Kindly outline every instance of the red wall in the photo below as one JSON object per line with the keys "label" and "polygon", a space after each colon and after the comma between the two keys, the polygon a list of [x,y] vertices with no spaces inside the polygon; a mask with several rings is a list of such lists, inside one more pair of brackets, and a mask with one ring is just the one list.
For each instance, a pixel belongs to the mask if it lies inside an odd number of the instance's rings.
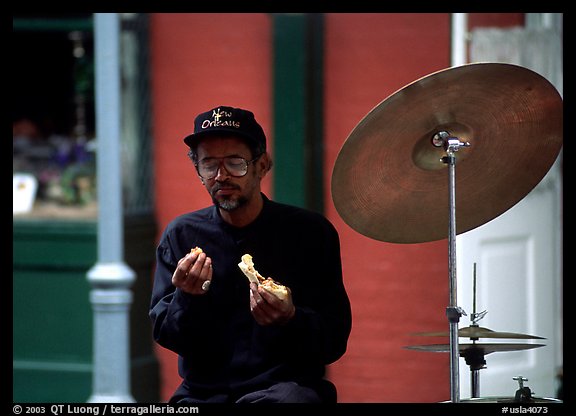
{"label": "red wall", "polygon": [[[341,235],[344,273],[353,309],[353,327],[347,354],[329,369],[332,377],[338,384],[340,402],[429,402],[449,399],[448,355],[408,351],[403,346],[425,343],[433,341],[415,337],[409,333],[446,327],[445,309],[448,304],[447,245],[446,241],[424,244],[402,245],[379,242],[360,235],[343,223],[336,212],[329,194],[330,186],[326,183],[326,213]],[[353,128],[372,108],[398,89],[427,74],[449,66],[449,14],[328,14],[326,23],[325,100],[326,177],[329,182],[338,151]],[[372,180],[370,172],[366,172],[366,180]]]}
{"label": "red wall", "polygon": [[479,27],[496,27],[503,28],[517,26],[523,26],[525,22],[525,13],[468,13],[468,26],[470,30]]}
{"label": "red wall", "polygon": [[271,21],[266,14],[179,14],[152,14],[151,21],[152,86],[154,119],[154,139],[156,210],[160,226],[165,226],[170,219],[179,214],[208,205],[211,201],[197,178],[194,168],[187,156],[187,147],[182,141],[183,137],[192,132],[194,117],[199,113],[219,105],[235,106],[252,109],[260,123],[267,132],[271,131]]}
{"label": "red wall", "polygon": [[[353,128],[372,108],[391,94],[414,80],[450,65],[450,15],[446,13],[428,14],[355,14],[326,14],[325,53],[325,196],[326,214],[340,232],[345,282],[352,302],[353,326],[347,354],[329,368],[329,376],[337,384],[340,402],[434,402],[448,400],[450,395],[448,354],[410,351],[402,348],[406,345],[447,342],[447,338],[427,339],[410,335],[415,332],[448,328],[444,310],[449,302],[446,240],[423,244],[398,245],[372,240],[359,234],[346,225],[336,213],[330,194],[330,178],[338,151]],[[220,104],[245,107],[254,111],[272,143],[272,78],[273,62],[271,17],[263,14],[152,14],[151,26],[156,210],[160,231],[175,215],[209,205],[210,201],[197,179],[193,167],[187,159],[182,137],[191,131],[195,114]],[[158,346],[158,355],[162,368],[162,398],[167,399],[179,383],[174,355]],[[520,14],[484,14],[470,17],[475,25],[503,24],[512,25],[522,19]],[[271,177],[264,184],[265,192],[271,194]]]}

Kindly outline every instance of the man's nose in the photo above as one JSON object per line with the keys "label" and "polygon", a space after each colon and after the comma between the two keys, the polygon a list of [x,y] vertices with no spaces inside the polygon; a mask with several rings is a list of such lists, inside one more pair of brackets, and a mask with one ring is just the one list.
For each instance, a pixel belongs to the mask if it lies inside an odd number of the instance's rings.
{"label": "man's nose", "polygon": [[227,179],[231,176],[227,170],[223,162],[224,161],[220,161],[215,179],[217,181],[223,181]]}

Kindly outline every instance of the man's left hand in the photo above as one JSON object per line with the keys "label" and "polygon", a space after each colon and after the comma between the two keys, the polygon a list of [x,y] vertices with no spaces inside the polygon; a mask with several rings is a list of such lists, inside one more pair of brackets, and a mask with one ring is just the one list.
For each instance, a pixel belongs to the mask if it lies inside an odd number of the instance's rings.
{"label": "man's left hand", "polygon": [[295,313],[295,307],[292,301],[290,289],[288,287],[288,296],[284,299],[279,298],[262,287],[260,287],[255,283],[250,283],[250,306],[251,312],[255,319],[259,324],[264,326],[269,325],[280,325],[285,324],[292,319]]}

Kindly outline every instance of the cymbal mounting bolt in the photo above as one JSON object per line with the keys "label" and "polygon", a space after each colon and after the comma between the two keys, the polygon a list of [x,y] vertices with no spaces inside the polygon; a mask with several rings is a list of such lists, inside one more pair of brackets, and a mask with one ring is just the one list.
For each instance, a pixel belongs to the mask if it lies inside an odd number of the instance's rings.
{"label": "cymbal mounting bolt", "polygon": [[445,131],[440,131],[433,136],[431,140],[433,146],[438,147],[443,147],[450,156],[455,152],[459,150],[460,147],[469,147],[471,143],[462,141],[457,137],[451,136],[449,132]]}
{"label": "cymbal mounting bolt", "polygon": [[444,147],[446,140],[450,137],[450,133],[446,131],[440,131],[433,136],[431,140],[434,147]]}

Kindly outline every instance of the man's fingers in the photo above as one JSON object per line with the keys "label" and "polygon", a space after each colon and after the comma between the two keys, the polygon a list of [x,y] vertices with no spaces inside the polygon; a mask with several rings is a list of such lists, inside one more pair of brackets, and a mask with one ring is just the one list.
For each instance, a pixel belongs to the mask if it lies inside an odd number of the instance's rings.
{"label": "man's fingers", "polygon": [[192,252],[188,252],[184,257],[179,260],[175,273],[176,277],[180,280],[186,277],[190,272],[190,267],[199,259],[199,254]]}
{"label": "man's fingers", "polygon": [[202,287],[207,280],[211,280],[212,276],[212,263],[211,258],[207,257],[205,253],[196,253],[192,252],[187,254],[186,256],[179,260],[177,267],[172,278],[172,283],[176,286],[189,293],[197,294],[207,292]]}

